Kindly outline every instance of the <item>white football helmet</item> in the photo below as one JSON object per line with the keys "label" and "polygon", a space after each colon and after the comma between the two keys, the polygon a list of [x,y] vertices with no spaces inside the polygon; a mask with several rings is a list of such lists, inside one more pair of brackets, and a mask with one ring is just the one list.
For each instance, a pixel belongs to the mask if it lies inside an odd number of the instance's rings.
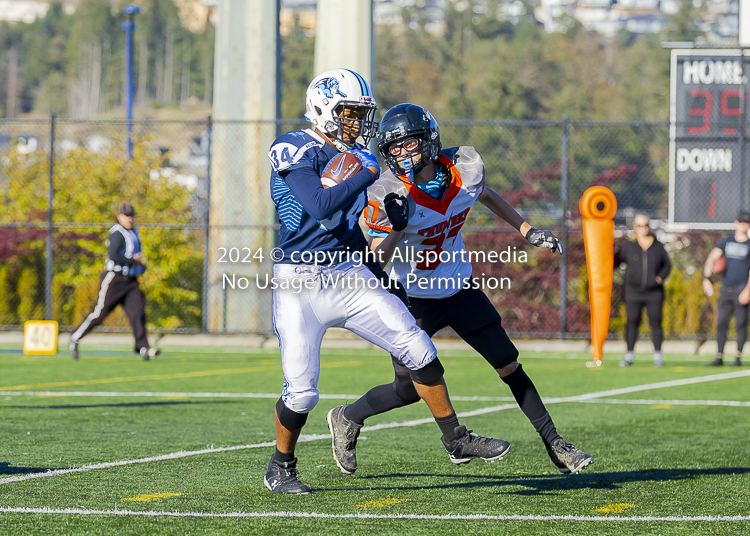
{"label": "white football helmet", "polygon": [[[362,76],[350,70],[337,68],[323,72],[312,80],[306,91],[306,118],[319,130],[332,136],[332,143],[342,152],[351,150],[358,136],[363,138],[365,147],[376,133],[377,124],[373,121],[377,106],[370,89]],[[344,108],[359,110],[357,117],[346,117],[342,115]],[[344,133],[348,134],[349,142],[344,139]]]}

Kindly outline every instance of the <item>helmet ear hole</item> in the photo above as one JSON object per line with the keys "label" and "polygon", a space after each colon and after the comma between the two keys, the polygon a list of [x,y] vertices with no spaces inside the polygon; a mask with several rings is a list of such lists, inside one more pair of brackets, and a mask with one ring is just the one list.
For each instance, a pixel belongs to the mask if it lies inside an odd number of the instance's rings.
{"label": "helmet ear hole", "polygon": [[316,112],[319,116],[322,115],[322,111],[320,107],[316,106],[314,107]]}

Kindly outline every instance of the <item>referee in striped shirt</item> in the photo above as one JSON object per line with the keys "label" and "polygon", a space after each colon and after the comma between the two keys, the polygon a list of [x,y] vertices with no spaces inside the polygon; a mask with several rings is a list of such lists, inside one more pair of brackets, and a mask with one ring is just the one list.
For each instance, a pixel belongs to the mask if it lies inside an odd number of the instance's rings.
{"label": "referee in striped shirt", "polygon": [[141,262],[142,252],[140,236],[134,226],[135,210],[130,203],[122,203],[117,214],[117,223],[110,230],[106,244],[108,255],[105,265],[105,270],[101,277],[97,301],[93,310],[74,331],[70,339],[70,349],[72,357],[77,360],[79,356],[78,346],[81,339],[104,320],[116,306],[122,304],[128,317],[135,336],[135,351],[145,360],[151,360],[159,354],[159,350],[149,346],[145,324],[145,297],[138,283],[138,278],[145,270],[145,265]]}

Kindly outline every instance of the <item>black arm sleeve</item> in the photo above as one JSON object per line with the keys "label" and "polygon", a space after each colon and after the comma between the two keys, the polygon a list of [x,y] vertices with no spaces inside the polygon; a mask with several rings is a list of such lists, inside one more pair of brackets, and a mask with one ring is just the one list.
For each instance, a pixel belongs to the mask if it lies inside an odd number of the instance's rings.
{"label": "black arm sleeve", "polygon": [[329,217],[353,201],[363,191],[375,182],[377,176],[367,168],[341,183],[331,188],[323,188],[320,179],[311,168],[299,168],[291,171],[283,176],[292,193],[309,215],[316,220],[323,220]]}
{"label": "black arm sleeve", "polygon": [[659,246],[661,258],[661,263],[657,275],[659,277],[664,281],[670,273],[672,265],[669,256],[664,247],[660,242]]}
{"label": "black arm sleeve", "polygon": [[108,258],[115,262],[117,264],[125,266],[129,266],[133,264],[134,260],[126,257],[118,252],[125,247],[125,240],[120,232],[114,232],[109,235],[107,252],[108,250]]}

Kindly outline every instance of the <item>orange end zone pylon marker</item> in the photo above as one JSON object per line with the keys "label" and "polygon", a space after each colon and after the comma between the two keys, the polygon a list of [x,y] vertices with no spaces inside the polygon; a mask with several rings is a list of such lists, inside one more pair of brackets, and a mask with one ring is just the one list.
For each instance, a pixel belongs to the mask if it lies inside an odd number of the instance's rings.
{"label": "orange end zone pylon marker", "polygon": [[595,186],[586,190],[580,200],[579,207],[583,220],[583,230],[585,253],[589,284],[589,295],[591,314],[591,336],[592,356],[596,366],[601,366],[604,343],[609,330],[612,285],[613,281],[614,218],[617,208],[616,199],[612,191],[602,186]]}

